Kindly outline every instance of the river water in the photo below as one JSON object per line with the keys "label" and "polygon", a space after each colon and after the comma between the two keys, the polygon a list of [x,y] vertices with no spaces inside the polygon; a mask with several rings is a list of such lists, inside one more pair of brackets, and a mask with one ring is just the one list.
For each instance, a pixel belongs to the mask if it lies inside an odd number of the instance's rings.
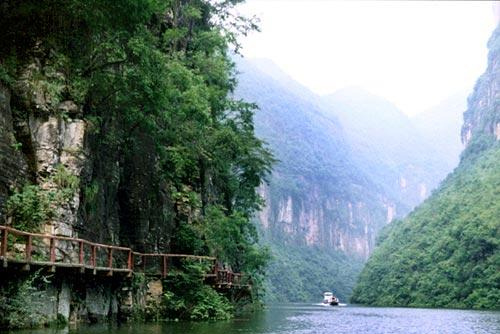
{"label": "river water", "polygon": [[359,307],[355,306],[339,307],[324,306],[320,304],[286,304],[284,305],[273,305],[260,312],[244,317],[222,322],[206,323],[189,323],[173,322],[154,324],[138,324],[81,326],[76,329],[67,328],[62,330],[53,329],[11,332],[17,334],[192,334],[321,334],[344,333],[359,333],[382,334],[397,333],[410,334],[414,333],[459,334],[500,334],[500,311],[482,311],[431,309]]}

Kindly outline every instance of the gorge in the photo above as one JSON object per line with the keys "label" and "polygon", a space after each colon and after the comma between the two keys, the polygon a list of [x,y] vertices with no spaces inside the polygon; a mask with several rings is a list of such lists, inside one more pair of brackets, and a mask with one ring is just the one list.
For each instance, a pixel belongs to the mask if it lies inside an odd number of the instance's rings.
{"label": "gorge", "polygon": [[[354,87],[344,89],[327,96],[318,96],[295,81],[269,60],[261,59],[241,60],[237,62],[240,73],[236,96],[256,103],[260,107],[255,117],[256,133],[267,141],[279,160],[268,185],[262,186],[260,192],[268,204],[257,216],[264,238],[275,252],[276,262],[271,263],[269,275],[269,298],[290,301],[314,300],[320,291],[334,287],[340,298],[347,301],[363,263],[374,250],[377,233],[395,218],[403,217],[426,198],[458,161],[459,148],[455,147],[445,157],[439,153],[447,149],[448,138],[437,139],[421,134],[417,124],[389,102],[362,89]],[[441,117],[442,123],[434,125],[458,134],[461,125],[454,120],[462,113],[460,108],[465,102],[448,107],[443,120],[439,108],[426,114],[432,119]],[[465,101],[465,96],[461,93],[454,100]]]}
{"label": "gorge", "polygon": [[[242,56],[242,38],[259,29],[257,18],[240,13],[240,0],[85,0],[5,0],[0,3],[0,257],[0,330],[26,327],[61,326],[71,333],[176,332],[228,332],[245,330],[255,334],[279,331],[322,333],[326,327],[372,333],[374,321],[383,320],[377,332],[414,330],[419,319],[431,330],[436,323],[440,330],[472,328],[484,319],[481,329],[496,331],[497,312],[405,309],[395,307],[420,307],[499,310],[500,201],[499,26],[488,42],[488,66],[470,95],[452,84],[460,66],[447,73],[451,89],[435,92],[441,102],[410,116],[401,101],[381,93],[369,78],[357,85],[333,86],[319,94],[296,75],[322,65],[319,82],[341,82],[342,70],[333,57],[353,49],[342,58],[354,82],[371,69],[374,60],[390,66],[373,81],[392,89],[421,107],[429,96],[425,91],[446,75],[438,70],[423,79],[414,70],[442,60],[438,46],[469,41],[463,33],[443,42],[440,20],[433,40],[426,27],[398,31],[392,22],[407,28],[408,10],[398,4],[307,2],[299,16],[308,38],[292,28],[271,43],[284,50],[291,40],[296,53],[285,54],[289,59],[308,53],[307,61],[291,72],[288,61]],[[305,9],[317,6],[358,9],[353,27],[332,12],[345,26],[328,32],[318,47],[305,48],[325,32],[307,17]],[[352,306],[336,309],[317,305],[324,291],[332,291],[344,303],[357,303],[376,307]],[[387,5],[385,20],[366,15],[366,8]],[[67,324],[132,323],[131,327],[74,327]],[[449,4],[407,3],[429,11]],[[287,16],[299,2],[280,8]],[[415,44],[426,45],[424,50],[402,50]],[[339,46],[345,36],[356,36],[345,47]],[[450,63],[463,56],[458,51],[447,59]],[[335,53],[316,51],[324,44]],[[330,68],[340,77],[329,80]],[[428,39],[438,44],[418,44]],[[450,23],[457,12],[449,12]],[[473,20],[467,26],[472,34]]]}

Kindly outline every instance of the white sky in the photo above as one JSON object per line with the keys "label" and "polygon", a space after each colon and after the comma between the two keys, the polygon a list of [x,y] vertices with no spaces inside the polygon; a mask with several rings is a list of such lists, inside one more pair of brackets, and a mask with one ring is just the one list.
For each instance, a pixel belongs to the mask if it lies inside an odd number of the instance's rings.
{"label": "white sky", "polygon": [[492,9],[492,2],[484,1],[456,2],[444,1],[434,2],[412,1],[403,2],[391,1],[345,1],[295,0],[247,0],[246,4],[240,7],[241,13],[258,15],[262,32],[253,34],[242,40],[244,48],[242,52],[248,58],[258,57],[271,59],[295,79],[319,94],[329,94],[340,88],[353,85],[360,86],[391,101],[409,115],[423,111],[459,91],[471,91],[476,80],[486,67],[487,50],[486,43],[495,26]]}

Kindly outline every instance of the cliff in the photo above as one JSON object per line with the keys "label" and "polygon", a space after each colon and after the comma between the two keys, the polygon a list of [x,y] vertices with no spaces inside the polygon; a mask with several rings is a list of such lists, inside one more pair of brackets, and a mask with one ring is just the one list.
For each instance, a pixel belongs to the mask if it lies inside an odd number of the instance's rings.
{"label": "cliff", "polygon": [[318,289],[328,290],[335,286],[338,295],[344,300],[348,298],[362,264],[373,250],[378,232],[395,218],[402,217],[424,200],[446,174],[454,167],[453,163],[441,157],[428,138],[420,133],[411,119],[386,100],[358,88],[347,88],[328,96],[318,96],[295,81],[269,60],[261,59],[244,60],[238,59],[239,83],[235,95],[246,100],[255,102],[260,108],[255,117],[256,133],[268,142],[278,160],[268,184],[261,186],[260,193],[267,205],[256,217],[260,224],[263,237],[270,246],[277,259],[270,265],[268,284],[271,298],[294,301],[315,300]]}
{"label": "cliff", "polygon": [[499,309],[500,292],[498,278],[500,238],[500,200],[498,189],[500,182],[500,142],[496,132],[499,112],[499,73],[498,68],[500,27],[496,28],[489,42],[488,68],[478,80],[473,92],[469,98],[462,131],[462,137],[466,146],[459,165],[428,200],[414,210],[406,219],[394,223],[382,233],[378,246],[364,268],[353,294],[352,301],[365,304],[406,306]]}
{"label": "cliff", "polygon": [[28,164],[24,156],[20,151],[20,147],[14,135],[14,127],[10,105],[11,93],[4,85],[0,83],[0,169],[2,172],[0,175],[0,207],[4,206],[12,188],[20,185],[29,177],[28,172]]}
{"label": "cliff", "polygon": [[[0,7],[0,86],[0,223],[20,230],[61,236],[78,237],[94,242],[128,247],[142,253],[177,253],[214,256],[226,266],[255,277],[255,297],[246,295],[248,303],[257,300],[260,276],[267,257],[265,250],[259,247],[251,216],[262,205],[257,189],[271,169],[273,158],[271,153],[254,134],[253,107],[243,101],[234,101],[229,94],[235,87],[234,66],[229,56],[230,50],[239,48],[236,36],[255,27],[251,20],[227,15],[238,2],[226,2],[215,7],[209,1],[187,2],[149,2],[138,5],[136,1],[24,1],[6,0]],[[165,285],[170,304],[162,304],[160,310],[163,318],[229,317],[235,300],[203,284],[204,264],[177,263],[178,270],[186,264],[188,284],[178,277]],[[103,291],[104,304],[99,315],[114,316],[121,310],[115,306],[119,289],[130,288],[131,281],[113,282],[113,278],[75,277],[56,272],[50,291],[74,302],[70,311],[83,321],[94,319],[92,303],[80,303],[87,296],[95,296],[95,291]],[[0,306],[0,326],[14,326],[11,322],[22,309],[23,288],[41,290],[45,284],[35,285],[37,273],[29,273],[22,279],[6,268],[6,278],[0,286]],[[78,256],[78,246],[53,249],[56,255]],[[13,249],[22,252],[23,245],[9,239],[14,245]],[[235,23],[237,19],[237,31],[226,30]],[[65,279],[83,283],[68,285]],[[36,315],[41,309],[24,313]],[[42,272],[41,283],[48,273]]]}
{"label": "cliff", "polygon": [[274,151],[279,162],[276,166],[269,184],[261,187],[260,192],[268,205],[258,215],[260,223],[273,240],[286,242],[291,245],[315,246],[326,250],[339,251],[361,258],[367,257],[373,246],[376,231],[388,221],[395,205],[392,201],[384,196],[354,162],[353,155],[343,127],[335,115],[329,114],[325,111],[326,106],[320,103],[315,95],[291,80],[286,80],[286,76],[275,67],[273,72],[268,63],[264,68],[262,64],[239,60],[240,77],[236,96],[258,103],[260,109],[256,114],[256,133],[267,141]]}
{"label": "cliff", "polygon": [[257,135],[265,140],[273,150],[278,161],[267,184],[261,186],[259,192],[266,201],[266,206],[256,215],[264,242],[269,245],[275,257],[268,271],[268,298],[272,300],[304,301],[317,299],[317,289],[329,290],[335,287],[338,295],[343,299],[347,299],[363,261],[371,253],[378,230],[396,216],[396,209],[404,206],[388,195],[356,164],[345,129],[328,105],[322,102],[320,98],[290,78],[269,61],[249,61],[239,59],[238,64],[240,74],[235,96],[256,103],[259,107],[255,117],[255,127]]}
{"label": "cliff", "polygon": [[474,150],[474,145],[482,145],[478,143],[483,139],[492,141],[490,139],[500,140],[500,112],[499,101],[500,97],[499,93],[500,87],[500,30],[497,28],[490,39],[488,43],[489,52],[488,57],[488,66],[484,74],[478,80],[471,95],[468,100],[468,108],[464,115],[464,122],[461,133],[462,141],[468,150]]}

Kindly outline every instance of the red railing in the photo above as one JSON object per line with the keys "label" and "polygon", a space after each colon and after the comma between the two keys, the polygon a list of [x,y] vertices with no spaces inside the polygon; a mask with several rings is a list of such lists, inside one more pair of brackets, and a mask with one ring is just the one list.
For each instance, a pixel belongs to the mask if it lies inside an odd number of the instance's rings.
{"label": "red railing", "polygon": [[210,273],[205,276],[209,278],[214,278],[216,284],[220,286],[225,285],[239,285],[243,282],[241,273],[234,273],[230,270],[219,268],[215,257],[190,255],[186,254],[170,254],[142,253],[134,252],[131,248],[118,246],[95,243],[83,239],[27,232],[0,225],[0,259],[5,269],[11,263],[22,264],[25,269],[29,269],[30,265],[47,266],[53,270],[57,267],[69,267],[80,268],[81,271],[92,270],[94,274],[98,271],[103,271],[112,276],[114,272],[120,272],[130,274],[134,272],[144,273],[148,275],[157,275],[164,278],[169,274],[169,269],[179,265],[181,260],[186,259],[202,261],[207,261],[210,266]]}

